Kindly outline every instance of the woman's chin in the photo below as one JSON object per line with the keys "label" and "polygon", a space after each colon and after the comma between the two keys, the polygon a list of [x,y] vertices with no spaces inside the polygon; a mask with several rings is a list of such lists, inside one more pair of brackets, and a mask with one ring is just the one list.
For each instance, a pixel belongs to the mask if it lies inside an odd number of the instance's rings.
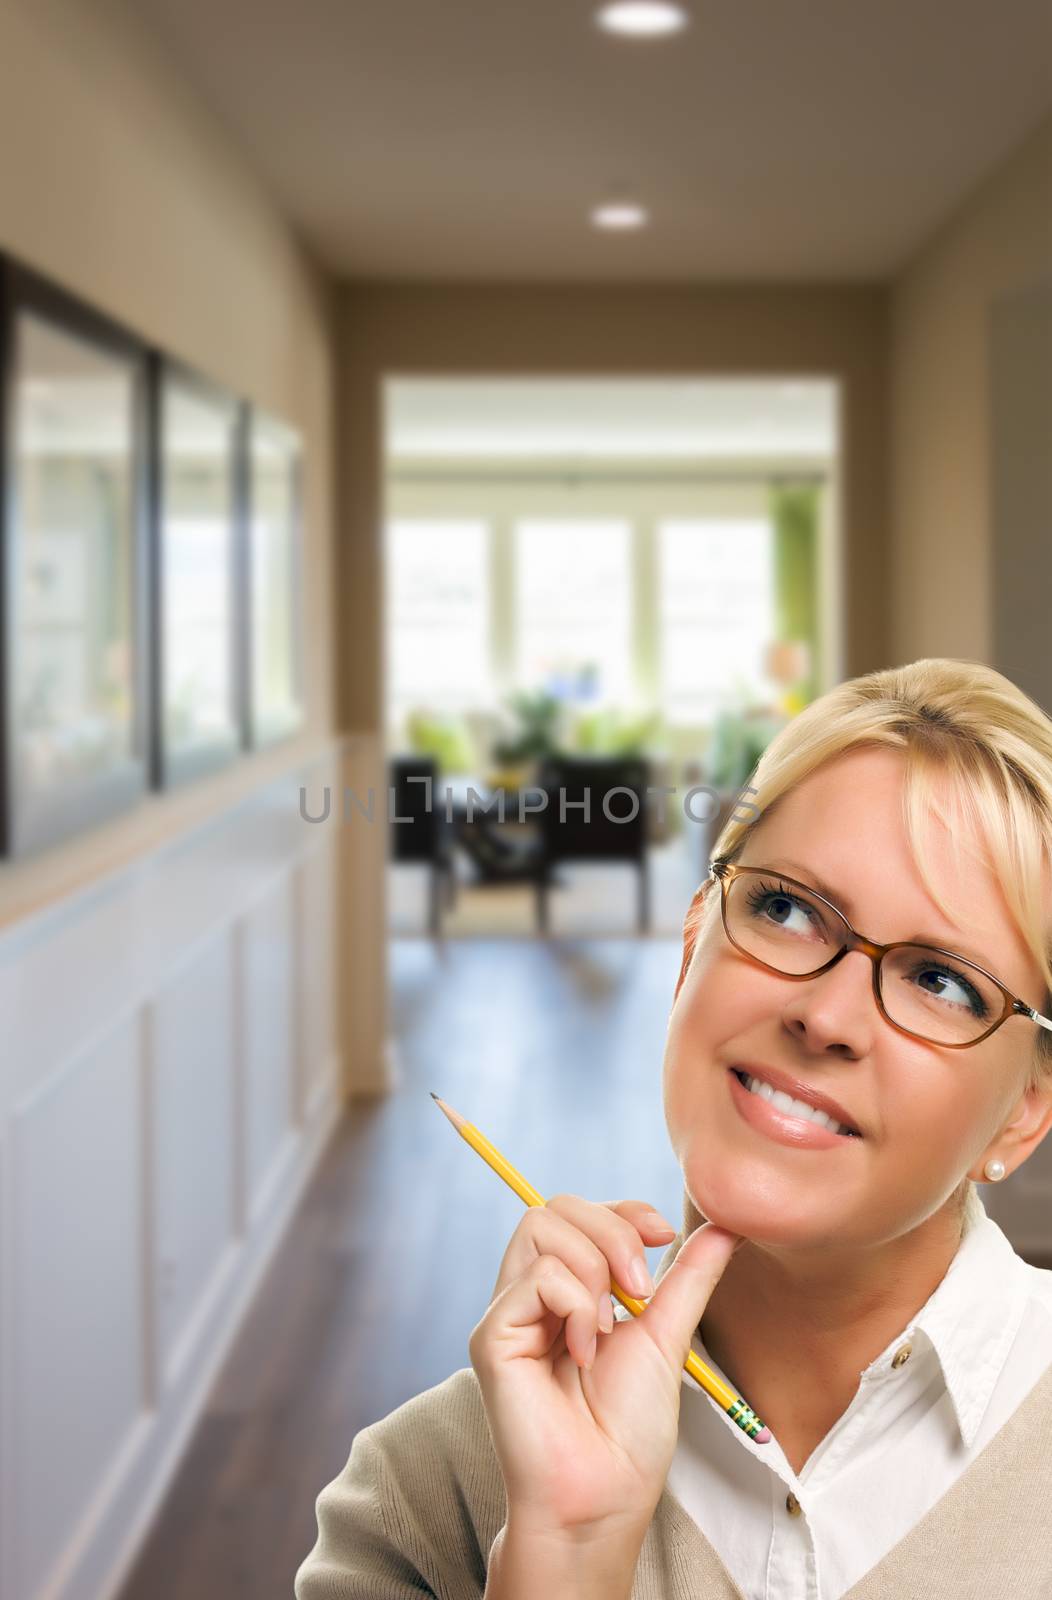
{"label": "woman's chin", "polygon": [[815,1232],[824,1233],[829,1223],[828,1208],[816,1213],[814,1189],[796,1196],[750,1184],[740,1170],[734,1174],[727,1174],[724,1179],[710,1171],[704,1184],[692,1185],[689,1190],[699,1221],[708,1221],[721,1228],[759,1243],[782,1244],[798,1243],[809,1239]]}

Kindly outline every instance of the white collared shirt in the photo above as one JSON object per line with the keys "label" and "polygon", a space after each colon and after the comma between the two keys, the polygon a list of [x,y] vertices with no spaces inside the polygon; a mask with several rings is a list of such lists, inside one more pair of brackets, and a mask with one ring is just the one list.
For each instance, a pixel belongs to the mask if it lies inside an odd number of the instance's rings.
{"label": "white collared shirt", "polygon": [[[919,1312],[862,1373],[855,1397],[796,1475],[774,1437],[764,1446],[751,1441],[712,1398],[684,1371],[678,1440],[666,1484],[709,1541],[748,1600],[837,1600],[896,1544],[946,1492],[1004,1424],[1052,1362],[1052,1272],[1032,1267],[1019,1257],[972,1187],[964,1214],[961,1244],[944,1278]],[[695,1335],[691,1345],[702,1360],[733,1386]],[[618,1318],[631,1315],[615,1302]]]}

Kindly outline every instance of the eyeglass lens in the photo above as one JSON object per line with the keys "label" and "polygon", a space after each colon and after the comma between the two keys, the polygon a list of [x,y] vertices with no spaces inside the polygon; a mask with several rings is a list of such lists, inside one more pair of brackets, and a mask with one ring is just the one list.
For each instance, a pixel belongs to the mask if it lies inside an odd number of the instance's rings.
{"label": "eyeglass lens", "polygon": [[[885,955],[880,968],[880,994],[889,1017],[900,1026],[935,1043],[960,1044],[979,1037],[1004,1010],[1003,992],[978,970],[962,960],[944,956],[922,946],[901,946]],[[730,937],[745,952],[781,972],[802,976],[823,967],[846,943],[847,924],[822,901],[796,888],[782,887],[776,875],[769,878],[750,873],[734,878],[727,886],[726,916]]]}

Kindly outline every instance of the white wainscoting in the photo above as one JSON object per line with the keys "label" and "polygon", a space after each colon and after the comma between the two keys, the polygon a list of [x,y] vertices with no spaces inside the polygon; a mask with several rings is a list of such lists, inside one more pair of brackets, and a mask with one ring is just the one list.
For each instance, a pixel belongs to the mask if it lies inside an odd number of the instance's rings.
{"label": "white wainscoting", "polygon": [[4,1600],[109,1600],[125,1574],[178,1462],[207,1393],[340,1108],[335,958],[340,828],[309,825],[299,816],[300,785],[340,792],[344,748],[336,747],[184,838],[74,897],[0,933],[0,1588]]}

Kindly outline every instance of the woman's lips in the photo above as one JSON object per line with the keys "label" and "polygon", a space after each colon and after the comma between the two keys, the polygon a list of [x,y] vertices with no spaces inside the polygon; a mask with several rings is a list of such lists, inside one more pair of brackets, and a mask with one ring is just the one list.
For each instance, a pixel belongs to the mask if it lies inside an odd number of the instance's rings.
{"label": "woman's lips", "polygon": [[734,1069],[728,1069],[731,1098],[740,1115],[752,1128],[777,1142],[797,1148],[818,1149],[842,1148],[861,1144],[861,1138],[840,1134],[807,1119],[790,1115],[780,1110],[760,1095],[751,1093],[740,1081]]}

